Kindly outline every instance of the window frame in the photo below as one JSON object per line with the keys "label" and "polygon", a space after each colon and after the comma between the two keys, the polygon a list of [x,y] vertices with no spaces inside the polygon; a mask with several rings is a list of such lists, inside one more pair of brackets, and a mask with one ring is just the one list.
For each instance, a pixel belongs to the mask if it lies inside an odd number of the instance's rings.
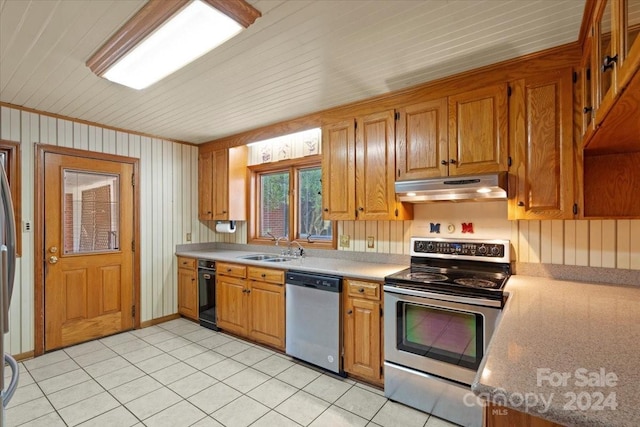
{"label": "window frame", "polygon": [[298,171],[315,167],[322,168],[320,154],[306,157],[248,166],[250,175],[249,186],[250,216],[249,214],[250,231],[249,244],[274,244],[274,239],[259,236],[260,224],[259,208],[260,204],[260,176],[264,174],[282,172],[289,172],[289,228],[288,232],[292,242],[297,242],[304,247],[312,249],[336,249],[337,240],[336,233],[336,221],[332,221],[332,240],[315,240],[311,237],[301,239],[293,238],[299,234],[298,225],[298,198],[299,179]]}
{"label": "window frame", "polygon": [[16,253],[19,258],[21,255],[22,232],[21,205],[21,172],[20,143],[13,141],[0,139],[0,152],[5,153],[7,165],[6,170],[14,208],[14,213],[16,224]]}

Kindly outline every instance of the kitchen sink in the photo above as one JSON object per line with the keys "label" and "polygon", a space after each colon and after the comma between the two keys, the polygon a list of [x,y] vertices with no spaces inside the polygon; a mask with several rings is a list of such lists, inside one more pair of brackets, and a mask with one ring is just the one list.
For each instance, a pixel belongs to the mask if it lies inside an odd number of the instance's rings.
{"label": "kitchen sink", "polygon": [[271,261],[274,260],[278,259],[287,260],[277,255],[263,254],[255,254],[253,255],[239,256],[238,258],[242,259],[258,261],[265,261],[278,262],[276,261]]}
{"label": "kitchen sink", "polygon": [[278,257],[274,257],[276,258],[270,258],[264,259],[264,261],[269,262],[284,262],[289,261],[293,258]]}

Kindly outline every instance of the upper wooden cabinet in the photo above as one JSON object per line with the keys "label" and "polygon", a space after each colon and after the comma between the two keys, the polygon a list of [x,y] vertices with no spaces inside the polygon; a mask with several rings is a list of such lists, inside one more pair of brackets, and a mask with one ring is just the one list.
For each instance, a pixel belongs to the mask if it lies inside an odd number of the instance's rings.
{"label": "upper wooden cabinet", "polygon": [[322,193],[323,213],[324,219],[341,220],[351,220],[355,218],[355,120],[346,120],[345,121],[324,126],[322,130]]}
{"label": "upper wooden cabinet", "polygon": [[[584,101],[585,108],[593,115],[593,130],[597,130],[619,102],[629,103],[629,98],[633,98],[627,88],[640,67],[640,36],[640,0],[597,0],[594,4],[594,11],[589,34],[583,46],[583,65],[590,60],[590,88],[591,102]],[[603,140],[601,136],[587,128],[585,134],[585,148],[591,150],[615,152],[638,150],[637,146],[640,142],[636,141],[631,144],[619,141],[628,139],[622,128],[615,131],[623,133],[619,137],[615,136],[610,140]]]}
{"label": "upper wooden cabinet", "polygon": [[322,171],[323,175],[323,204],[324,218],[334,220],[373,220],[412,219],[412,207],[397,202],[394,189],[395,177],[394,125],[395,111],[388,110],[325,126],[322,128],[323,148]]}
{"label": "upper wooden cabinet", "polygon": [[488,173],[508,170],[508,129],[507,124],[508,118],[507,93],[508,89],[506,83],[473,90],[448,97],[449,109],[449,158],[446,164],[450,176]]}
{"label": "upper wooden cabinet", "polygon": [[246,220],[247,146],[241,146],[228,149],[221,149],[199,153],[198,174],[198,187],[199,191],[198,210],[198,216],[200,220]]}
{"label": "upper wooden cabinet", "polygon": [[510,187],[509,219],[561,219],[574,217],[574,174],[575,154],[573,138],[573,93],[572,68],[542,73],[536,76],[516,81],[511,85],[512,91],[509,108],[510,121],[509,126],[511,135],[512,179],[510,183],[516,183],[515,188]]}
{"label": "upper wooden cabinet", "polygon": [[401,181],[446,176],[448,172],[449,153],[448,148],[448,106],[447,97],[409,106],[398,109],[398,118],[396,130],[396,161],[397,171],[396,180]]}

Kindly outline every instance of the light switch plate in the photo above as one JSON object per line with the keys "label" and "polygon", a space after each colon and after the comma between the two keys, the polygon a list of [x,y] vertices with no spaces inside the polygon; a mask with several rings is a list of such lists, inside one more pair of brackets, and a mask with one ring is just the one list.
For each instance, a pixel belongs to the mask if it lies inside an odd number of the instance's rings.
{"label": "light switch plate", "polygon": [[340,235],[340,239],[339,245],[340,243],[340,247],[348,248],[350,245],[350,236],[348,235]]}
{"label": "light switch plate", "polygon": [[374,236],[368,236],[367,239],[367,248],[374,248],[374,244],[375,240],[374,241]]}
{"label": "light switch plate", "polygon": [[186,241],[189,242],[192,240],[192,233],[186,233]]}

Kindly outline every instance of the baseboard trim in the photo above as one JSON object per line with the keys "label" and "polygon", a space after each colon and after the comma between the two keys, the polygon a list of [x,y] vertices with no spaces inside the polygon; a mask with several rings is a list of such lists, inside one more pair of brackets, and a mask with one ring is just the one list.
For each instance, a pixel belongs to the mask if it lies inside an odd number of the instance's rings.
{"label": "baseboard trim", "polygon": [[12,356],[15,360],[19,362],[24,360],[31,359],[35,357],[35,353],[34,351],[30,351],[28,352],[17,354]]}
{"label": "baseboard trim", "polygon": [[181,317],[180,314],[176,313],[174,314],[173,314],[157,318],[142,322],[141,321],[140,328],[144,328],[152,326],[163,323],[168,321],[177,319]]}

